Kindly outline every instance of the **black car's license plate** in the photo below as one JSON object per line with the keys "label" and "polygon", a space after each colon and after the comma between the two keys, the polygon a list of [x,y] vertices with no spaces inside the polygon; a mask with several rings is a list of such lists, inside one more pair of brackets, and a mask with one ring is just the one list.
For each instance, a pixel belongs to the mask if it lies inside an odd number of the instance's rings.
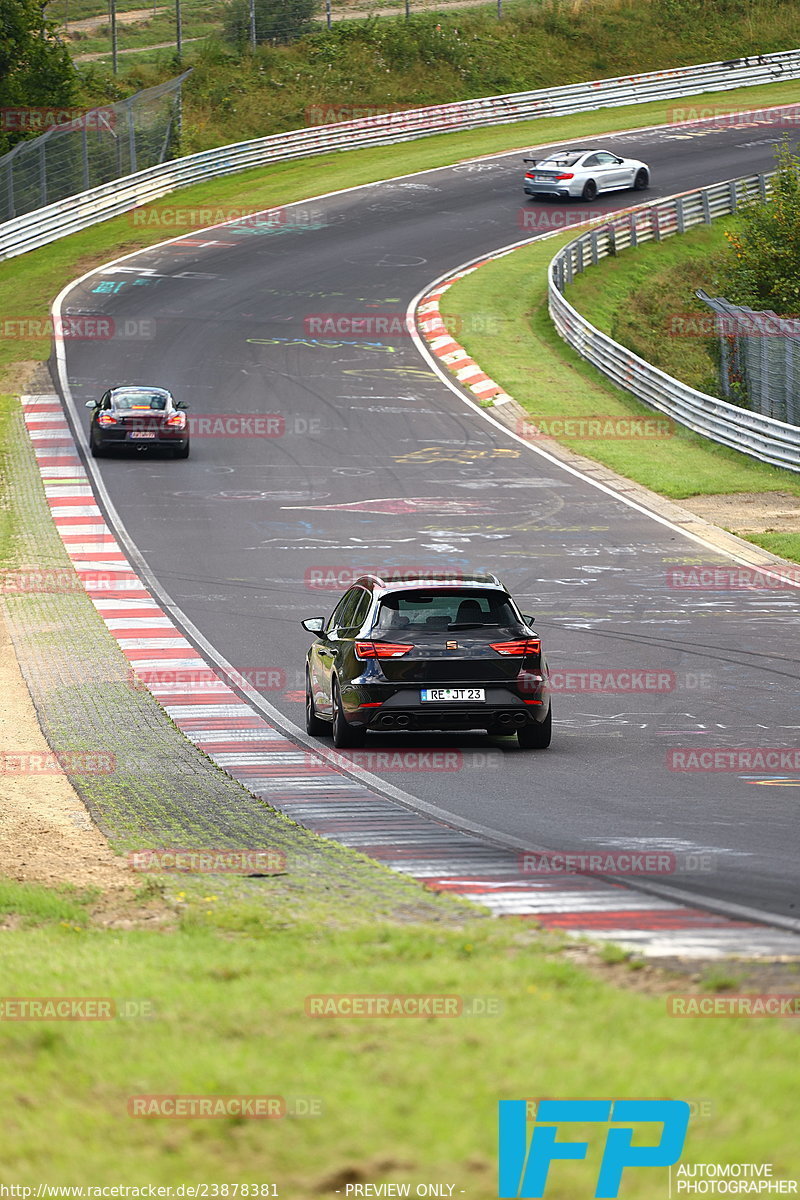
{"label": "black car's license plate", "polygon": [[433,688],[421,689],[421,702],[461,702],[465,701],[480,702],[485,702],[485,692],[484,688],[463,687],[459,688]]}
{"label": "black car's license plate", "polygon": [[157,434],[153,431],[133,431],[128,433],[129,439],[156,439]]}

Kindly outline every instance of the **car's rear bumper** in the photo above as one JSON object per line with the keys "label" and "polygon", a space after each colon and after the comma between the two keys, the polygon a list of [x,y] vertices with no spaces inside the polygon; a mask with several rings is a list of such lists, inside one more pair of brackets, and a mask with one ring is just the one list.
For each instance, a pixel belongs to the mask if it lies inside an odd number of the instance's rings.
{"label": "car's rear bumper", "polygon": [[[342,690],[342,703],[346,718],[350,724],[375,731],[479,729],[510,733],[523,726],[541,722],[546,718],[549,707],[549,691],[545,682],[522,696],[515,688],[493,684],[483,684],[478,681],[472,685],[484,687],[485,701],[428,702],[421,699],[420,686],[397,689],[395,685],[351,685]],[[436,684],[440,687],[464,687],[464,682]]]}
{"label": "car's rear bumper", "polygon": [[580,191],[573,192],[566,186],[547,182],[537,183],[529,181],[524,184],[524,191],[527,195],[536,196],[552,196],[558,198],[570,198],[580,196]]}
{"label": "car's rear bumper", "polygon": [[127,433],[114,431],[107,433],[95,434],[95,442],[101,449],[125,449],[138,450],[143,448],[164,447],[184,449],[189,443],[189,433],[185,431],[179,431],[167,433],[159,433],[153,438],[131,438]]}

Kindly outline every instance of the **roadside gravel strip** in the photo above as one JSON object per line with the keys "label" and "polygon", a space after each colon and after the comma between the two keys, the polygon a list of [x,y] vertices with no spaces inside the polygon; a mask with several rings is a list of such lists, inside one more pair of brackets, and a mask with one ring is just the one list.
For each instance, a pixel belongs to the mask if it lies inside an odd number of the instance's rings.
{"label": "roadside gravel strip", "polygon": [[[30,442],[15,441],[25,533],[22,561],[58,571],[72,563],[88,595],[76,588],[15,595],[8,600],[12,636],[46,736],[54,748],[115,755],[114,771],[72,778],[100,828],[118,845],[131,849],[154,847],[269,847],[286,853],[290,874],[301,860],[306,870],[322,873],[343,858],[339,842],[440,892],[476,900],[494,913],[533,916],[544,926],[615,941],[652,956],[773,958],[798,955],[800,938],[793,933],[700,910],[587,875],[551,875],[521,870],[519,850],[458,829],[404,805],[366,771],[356,778],[305,746],[299,731],[265,720],[197,651],[132,569],[95,497],[58,397],[45,392],[21,397]],[[174,678],[177,671],[203,672],[190,691]],[[31,444],[44,488],[49,515],[32,469]],[[324,843],[276,813],[276,809],[329,840]],[[450,907],[442,895],[429,906],[440,918]],[[383,872],[375,873],[376,909],[379,903]],[[149,692],[134,678],[137,671],[149,675]],[[160,671],[170,682],[151,682]]]}

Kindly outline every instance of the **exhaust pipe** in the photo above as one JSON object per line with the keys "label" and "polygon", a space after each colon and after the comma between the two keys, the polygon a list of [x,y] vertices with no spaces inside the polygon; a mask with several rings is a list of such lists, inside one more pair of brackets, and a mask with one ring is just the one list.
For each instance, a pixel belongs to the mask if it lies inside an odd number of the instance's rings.
{"label": "exhaust pipe", "polygon": [[499,722],[504,725],[509,725],[512,720],[511,714],[507,713],[502,713],[499,718]]}
{"label": "exhaust pipe", "polygon": [[407,728],[411,725],[411,720],[409,716],[405,714],[402,714],[397,716],[395,720],[397,727],[402,728]]}
{"label": "exhaust pipe", "polygon": [[380,728],[389,728],[393,727],[395,723],[395,718],[391,715],[387,714],[380,717],[377,723]]}
{"label": "exhaust pipe", "polygon": [[525,716],[520,713],[518,714],[514,714],[513,720],[515,725],[519,727],[523,726],[526,722]]}

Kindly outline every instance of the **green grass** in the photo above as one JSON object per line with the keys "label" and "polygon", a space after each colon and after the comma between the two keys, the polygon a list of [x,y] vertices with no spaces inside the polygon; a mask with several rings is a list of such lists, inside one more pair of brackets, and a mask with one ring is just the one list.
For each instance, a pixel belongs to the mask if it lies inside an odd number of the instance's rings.
{"label": "green grass", "polygon": [[713,395],[720,395],[716,354],[716,337],[682,336],[678,331],[686,326],[671,319],[687,314],[708,319],[712,311],[694,296],[699,287],[715,296],[714,277],[726,247],[725,231],[734,227],[733,220],[720,220],[658,243],[648,243],[631,252],[626,251],[602,260],[596,267],[579,275],[564,293],[571,303],[600,329],[654,365],[698,389]]}
{"label": "green grass", "polygon": [[[601,416],[611,417],[652,416],[652,411],[613,385],[563,343],[555,331],[546,309],[546,268],[559,247],[576,236],[574,230],[557,238],[522,248],[481,268],[450,288],[442,299],[444,320],[461,318],[468,328],[459,339],[482,368],[525,407],[534,422],[556,418]],[[785,491],[800,496],[800,481],[794,473],[763,465],[732,450],[718,446],[676,425],[671,436],[612,440],[558,437],[565,445],[672,499],[723,493]],[[647,248],[609,260],[587,272],[586,288],[591,288],[601,324],[613,325],[615,305],[627,304],[630,284],[615,273],[628,256],[647,255]],[[800,559],[800,538],[790,534],[776,534],[750,539],[777,553]],[[610,263],[608,288],[588,277],[603,270],[605,263]],[[472,317],[479,323],[486,332],[469,329]],[[590,305],[587,315],[592,318],[596,309]]]}
{"label": "green grass", "polygon": [[[559,957],[552,944],[521,920],[465,922],[461,929],[381,925],[368,929],[346,929],[346,913],[329,913],[329,923],[275,929],[262,905],[262,921],[231,935],[214,888],[206,884],[214,899],[173,900],[180,927],[169,932],[68,925],[42,919],[39,929],[4,933],[5,996],[92,996],[136,1003],[153,1015],[100,1022],[5,1022],[0,1024],[3,1064],[2,1178],[64,1183],[274,1181],[291,1200],[309,1200],[352,1181],[447,1181],[478,1200],[495,1197],[497,1099],[545,1096],[667,1096],[709,1105],[712,1113],[691,1124],[683,1161],[772,1161],[778,1174],[789,1169],[795,1136],[792,1114],[795,1069],[785,1050],[786,1028],[776,1020],[751,1021],[746,1036],[734,1021],[676,1019],[666,1016],[666,997],[622,990]],[[143,1094],[299,1096],[319,1102],[320,1116],[277,1121],[133,1119],[126,1114],[128,1097]],[[413,1019],[312,1018],[304,1015],[307,995],[351,993],[480,996],[499,1001],[498,1016]],[[588,1163],[555,1168],[547,1194],[561,1200],[587,1193],[601,1147],[593,1145]],[[629,1172],[625,1196],[635,1200],[665,1195],[666,1171]],[[5,908],[31,909],[24,885],[8,885]],[[764,1062],[769,1062],[768,1121],[764,1121]]]}
{"label": "green grass", "polygon": [[[323,28],[287,46],[260,45],[256,53],[242,55],[221,43],[218,26],[219,0],[200,7],[187,0],[184,37],[199,36],[214,27],[215,36],[185,45],[185,63],[196,68],[184,88],[184,140],[187,150],[199,149],[305,125],[309,108],[326,105],[406,108],[619,76],[784,49],[796,44],[796,6],[789,0],[713,0],[710,19],[706,0],[532,0],[507,6],[499,22],[493,4],[471,9],[414,12],[409,22],[401,14],[336,22],[330,31]],[[177,70],[172,47],[120,55],[120,74],[112,78],[107,63],[82,66],[84,100],[100,103],[167,78]],[[172,7],[142,28],[118,27],[120,49],[173,40]],[[73,42],[74,52],[111,51],[100,34]]]}

